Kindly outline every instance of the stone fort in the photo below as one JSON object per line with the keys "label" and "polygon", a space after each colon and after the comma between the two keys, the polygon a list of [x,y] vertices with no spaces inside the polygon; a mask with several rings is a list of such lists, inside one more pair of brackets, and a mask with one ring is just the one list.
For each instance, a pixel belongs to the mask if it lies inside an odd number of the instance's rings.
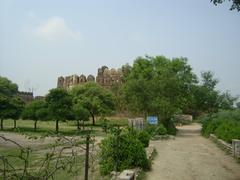
{"label": "stone fort", "polygon": [[91,82],[91,81],[95,82],[104,87],[109,88],[113,85],[117,83],[122,83],[123,71],[123,69],[122,68],[116,69],[110,69],[106,66],[102,66],[102,67],[98,69],[97,75],[96,78],[92,75],[85,76],[83,74],[79,76],[78,75],[74,75],[63,77],[58,77],[57,86],[58,88],[62,88],[66,90],[68,90],[77,85],[86,83],[87,82]]}

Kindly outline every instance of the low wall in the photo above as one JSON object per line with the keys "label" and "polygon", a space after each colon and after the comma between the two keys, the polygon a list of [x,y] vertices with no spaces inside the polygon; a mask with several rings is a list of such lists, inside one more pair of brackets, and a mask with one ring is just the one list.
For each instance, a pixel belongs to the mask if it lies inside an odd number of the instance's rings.
{"label": "low wall", "polygon": [[222,148],[227,152],[233,156],[233,157],[238,159],[239,157],[240,159],[240,140],[236,139],[234,139],[232,140],[232,144],[230,144],[226,142],[221,139],[218,139],[214,134],[210,134],[209,138],[213,141],[221,146],[221,148]]}

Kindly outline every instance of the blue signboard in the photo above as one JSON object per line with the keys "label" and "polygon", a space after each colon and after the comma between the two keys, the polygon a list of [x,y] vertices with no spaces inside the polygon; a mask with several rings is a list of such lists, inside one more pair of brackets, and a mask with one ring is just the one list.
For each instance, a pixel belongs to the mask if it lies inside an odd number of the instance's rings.
{"label": "blue signboard", "polygon": [[147,122],[152,125],[157,125],[158,123],[158,117],[156,116],[148,116],[147,118]]}

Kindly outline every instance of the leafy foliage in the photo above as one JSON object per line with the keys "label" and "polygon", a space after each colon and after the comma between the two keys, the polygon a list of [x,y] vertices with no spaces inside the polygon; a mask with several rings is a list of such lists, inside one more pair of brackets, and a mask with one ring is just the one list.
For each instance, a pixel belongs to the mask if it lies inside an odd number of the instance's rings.
{"label": "leafy foliage", "polygon": [[240,139],[240,122],[232,121],[223,121],[223,122],[219,124],[219,125],[215,131],[215,133],[217,137],[226,141],[230,143],[232,142],[232,139]]}
{"label": "leafy foliage", "polygon": [[56,132],[58,133],[59,126],[58,125],[59,120],[63,120],[67,118],[71,112],[72,100],[71,96],[65,90],[61,89],[52,89],[46,97],[46,101],[48,105],[49,110],[50,118],[56,121]]}
{"label": "leafy foliage", "polygon": [[88,121],[90,116],[90,115],[89,111],[85,108],[83,107],[81,103],[78,102],[74,104],[73,107],[72,111],[73,111],[74,116],[77,121],[77,123],[78,131],[80,128],[80,123],[81,119],[83,121]]}
{"label": "leafy foliage", "polygon": [[107,90],[95,83],[91,82],[87,83],[83,85],[77,86],[72,89],[71,93],[74,98],[73,101],[74,104],[81,104],[81,106],[88,110],[90,114],[92,117],[93,125],[95,125],[95,116],[98,115],[106,115],[111,113],[115,108],[114,100],[112,94]]}
{"label": "leafy foliage", "polygon": [[200,115],[204,113],[211,114],[218,112],[219,109],[225,109],[223,110],[233,109],[234,107],[234,102],[239,98],[231,96],[232,95],[228,92],[221,93],[220,91],[216,90],[216,86],[218,82],[219,81],[215,78],[213,73],[209,71],[206,71],[201,74],[202,79],[201,83],[193,86],[192,91],[192,97],[190,100],[191,102],[189,103],[190,105],[188,113],[193,114],[195,117]]}
{"label": "leafy foliage", "polygon": [[146,56],[145,58],[141,57],[136,59],[124,85],[124,93],[126,102],[129,110],[145,115],[150,114],[154,114],[159,115],[160,119],[165,120],[173,116],[173,114],[177,112],[181,109],[185,108],[188,103],[190,93],[192,86],[196,81],[196,76],[192,73],[192,69],[187,63],[187,58],[175,58],[171,60],[163,56],[159,56],[153,57]]}
{"label": "leafy foliage", "polygon": [[6,97],[10,97],[17,94],[18,90],[18,88],[17,84],[13,83],[8,79],[4,77],[1,77],[0,75],[0,93],[1,95],[5,95]]}
{"label": "leafy foliage", "polygon": [[170,119],[169,119],[163,122],[164,127],[167,129],[167,134],[174,135],[176,135],[177,131],[177,129],[174,124],[172,120]]}
{"label": "leafy foliage", "polygon": [[[230,10],[234,10],[237,9],[235,10],[240,11],[240,0],[228,0],[229,2],[232,1],[232,4]],[[212,0],[210,1],[214,3],[214,5],[222,4],[222,3],[226,1],[224,0]]]}
{"label": "leafy foliage", "polygon": [[149,146],[149,142],[151,137],[148,132],[142,130],[142,131],[137,132],[137,139],[145,146],[143,147],[148,147]]}
{"label": "leafy foliage", "polygon": [[228,91],[223,93],[219,96],[219,108],[226,110],[229,110],[234,109],[234,101],[235,103],[238,99],[237,95],[236,97],[232,96]]}
{"label": "leafy foliage", "polygon": [[123,131],[119,129],[115,129],[112,134],[107,137],[106,139],[102,140],[102,142],[100,146],[101,149],[100,154],[100,169],[101,173],[105,175],[110,173],[110,172],[114,170],[119,171],[130,168],[136,167],[140,167],[144,169],[149,169],[150,165],[150,164],[147,158],[145,150],[143,145],[135,136],[131,131]]}
{"label": "leafy foliage", "polygon": [[236,105],[239,110],[240,108],[240,102],[237,102]]}
{"label": "leafy foliage", "polygon": [[7,118],[11,118],[14,119],[14,128],[16,128],[16,119],[18,119],[22,111],[24,106],[24,102],[17,96],[18,88],[18,86],[6,78],[0,76],[0,113],[1,125],[1,129],[3,129],[3,119]]}
{"label": "leafy foliage", "polygon": [[34,127],[35,132],[37,128],[37,121],[39,120],[43,120],[47,118],[48,118],[48,109],[47,104],[45,100],[35,100],[31,102],[27,103],[22,113],[22,118],[25,119],[30,119],[35,121],[34,126]]}
{"label": "leafy foliage", "polygon": [[229,111],[221,111],[217,113],[210,117],[209,116],[205,116],[203,120],[202,119],[203,125],[202,131],[203,135],[208,136],[211,134],[215,134],[218,138],[222,139],[228,142],[231,142],[232,139],[239,139],[240,137],[240,111],[238,110],[233,110]]}
{"label": "leafy foliage", "polygon": [[153,137],[157,135],[165,135],[167,134],[167,130],[164,126],[164,125],[160,123],[161,124],[156,125],[158,126],[152,125],[147,125],[146,130],[149,134]]}

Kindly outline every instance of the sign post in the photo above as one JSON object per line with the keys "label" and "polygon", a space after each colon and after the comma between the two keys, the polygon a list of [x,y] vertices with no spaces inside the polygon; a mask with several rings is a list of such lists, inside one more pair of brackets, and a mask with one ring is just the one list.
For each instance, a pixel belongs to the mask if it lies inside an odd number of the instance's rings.
{"label": "sign post", "polygon": [[148,116],[147,118],[147,122],[152,125],[157,125],[158,123],[158,117],[156,116]]}

